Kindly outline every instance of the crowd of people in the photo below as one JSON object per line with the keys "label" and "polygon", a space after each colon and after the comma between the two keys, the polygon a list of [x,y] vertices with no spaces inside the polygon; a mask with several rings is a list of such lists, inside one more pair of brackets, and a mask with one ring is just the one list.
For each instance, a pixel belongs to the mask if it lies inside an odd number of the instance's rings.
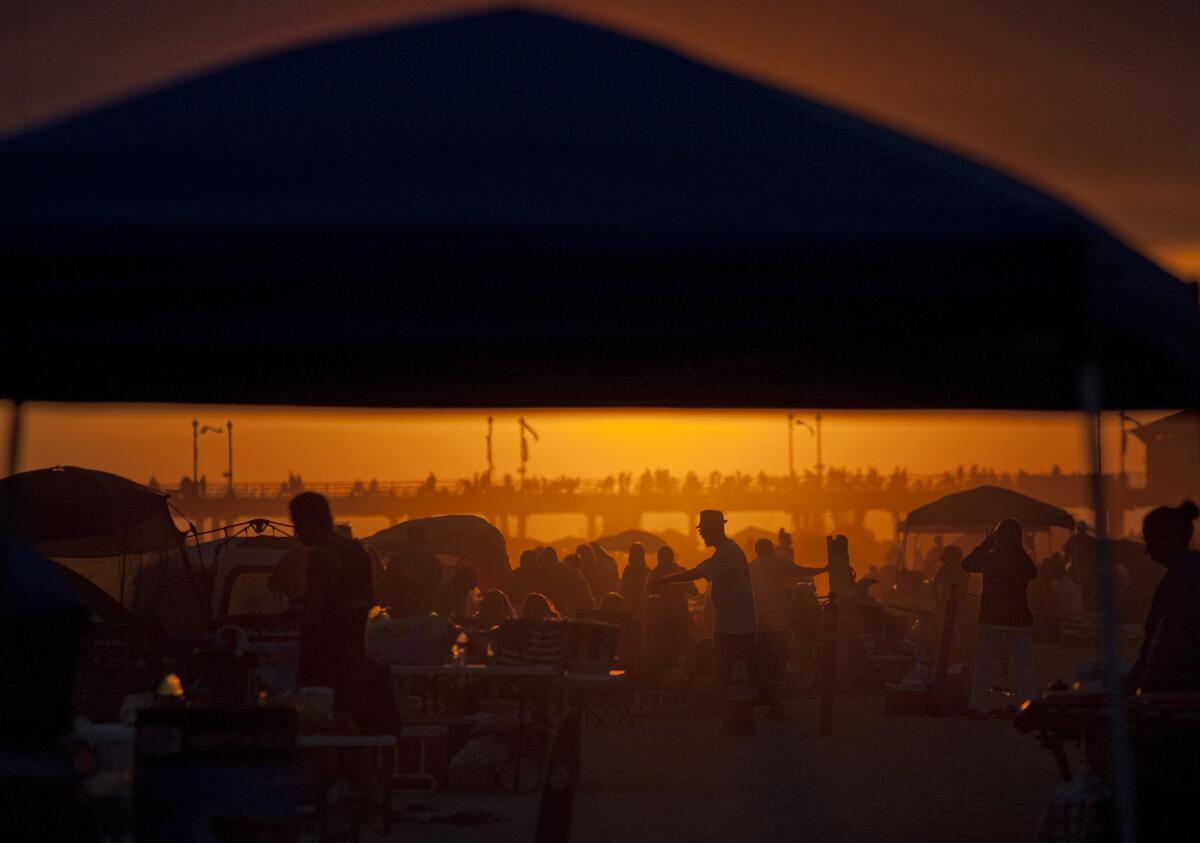
{"label": "crowd of people", "polygon": [[[787,651],[773,636],[787,637],[789,613],[799,600],[816,600],[811,578],[830,569],[797,565],[786,541],[758,540],[753,560],[725,532],[726,520],[718,510],[702,511],[697,528],[711,555],[693,568],[680,567],[671,546],[658,547],[650,567],[644,545],[632,543],[624,570],[600,543],[583,543],[561,558],[552,547],[526,550],[504,584],[478,593],[475,571],[467,565],[446,576],[433,553],[418,550],[393,557],[386,566],[334,526],[327,501],[315,493],[301,493],[290,504],[298,539],[310,549],[306,565],[299,683],[333,687],[358,719],[382,716],[367,698],[362,645],[368,608],[382,601],[397,615],[440,614],[493,630],[514,619],[530,624],[585,618],[595,612],[628,615],[640,631],[638,658],[649,675],[683,663],[701,643],[712,653],[714,688],[727,685],[732,665],[741,660],[771,717],[782,717],[776,682]],[[1034,667],[1035,606],[1052,603],[1063,611],[1078,611],[1085,594],[1071,568],[1090,538],[1082,524],[1061,554],[1053,554],[1038,567],[1030,557],[1021,524],[1006,517],[969,551],[939,541],[925,558],[932,591],[941,604],[956,600],[972,574],[982,583],[975,631],[968,714],[987,717],[993,664],[1001,647],[1008,649],[1022,699],[1037,698]],[[1165,571],[1146,616],[1140,653],[1125,682],[1130,693],[1200,692],[1200,554],[1190,548],[1198,507],[1187,501],[1180,507],[1158,507],[1143,520],[1144,553]],[[1056,839],[1066,821],[1112,830],[1111,769],[1099,747],[1106,732],[1094,722],[1087,727],[1089,766],[1065,787],[1047,813],[1043,839]],[[1158,805],[1162,799],[1139,791],[1139,797]],[[1142,755],[1135,764],[1159,763]]]}
{"label": "crowd of people", "polygon": [[[974,465],[935,475],[916,477],[899,467],[886,474],[873,467],[853,470],[834,467],[823,468],[820,473],[806,469],[794,475],[711,471],[704,475],[692,470],[680,476],[666,469],[645,469],[641,472],[620,472],[592,481],[570,476],[546,477],[531,474],[518,479],[507,473],[497,480],[487,471],[448,482],[440,481],[432,471],[414,490],[411,484],[384,484],[375,478],[354,480],[351,490],[353,496],[406,493],[425,495],[444,493],[514,492],[562,494],[590,491],[606,494],[643,496],[727,492],[784,492],[818,487],[827,492],[913,492],[947,493],[987,484],[1013,487],[1019,485],[1029,476],[1023,472],[1012,474]],[[288,480],[280,484],[280,494],[296,494],[305,489],[300,476],[289,473]],[[1055,468],[1050,477],[1064,476]]]}
{"label": "crowd of people", "polygon": [[[551,547],[526,550],[506,581],[479,593],[475,569],[463,565],[447,575],[433,553],[419,549],[392,557],[386,566],[334,526],[327,501],[316,493],[301,493],[290,504],[298,539],[309,547],[301,640],[300,682],[343,689],[349,706],[367,707],[356,685],[363,677],[352,667],[362,663],[363,631],[368,608],[382,602],[398,617],[435,613],[493,629],[514,618],[531,623],[587,617],[594,612],[624,613],[639,631],[637,658],[650,674],[684,664],[701,641],[712,650],[715,688],[727,683],[731,664],[741,659],[773,716],[782,716],[775,693],[782,665],[786,665],[789,618],[797,602],[816,599],[811,579],[829,568],[799,566],[791,556],[790,542],[757,541],[753,560],[725,532],[725,519],[716,509],[702,512],[697,529],[712,555],[692,568],[681,567],[671,546],[657,548],[650,566],[644,545],[632,543],[624,569],[599,542],[584,543],[562,557]],[[978,575],[982,585],[972,651],[974,669],[967,711],[975,716],[987,716],[993,664],[1002,646],[1009,653],[1022,699],[1036,698],[1033,647],[1036,607],[1052,603],[1062,611],[1078,611],[1084,596],[1070,565],[1090,538],[1082,524],[1064,550],[1036,566],[1028,553],[1022,526],[1005,518],[968,552],[938,541],[926,559],[933,573],[929,585],[940,606],[959,596],[971,575]],[[1161,507],[1147,515],[1143,527],[1146,555],[1165,570],[1147,614],[1141,653],[1128,678],[1131,691],[1200,690],[1200,555],[1189,549],[1197,507],[1188,502],[1177,508]]]}
{"label": "crowd of people", "polygon": [[[303,595],[297,595],[305,618],[301,640],[300,681],[304,684],[323,684],[343,692],[347,709],[364,706],[359,689],[363,627],[369,606],[383,604],[394,618],[435,614],[484,630],[493,630],[512,618],[533,624],[551,620],[618,619],[623,633],[637,637],[621,646],[630,664],[638,664],[649,684],[665,672],[692,664],[697,650],[712,649],[711,669],[718,689],[726,681],[732,662],[742,658],[775,717],[780,715],[773,690],[787,663],[788,608],[796,598],[816,601],[811,578],[827,569],[796,565],[789,543],[758,539],[751,561],[725,532],[725,519],[714,509],[702,513],[697,529],[713,555],[692,569],[681,567],[671,546],[659,546],[648,561],[644,544],[632,542],[623,566],[598,542],[583,543],[561,557],[551,546],[524,551],[506,581],[480,591],[477,571],[468,564],[446,571],[424,540],[420,524],[409,527],[408,549],[395,554],[386,562],[334,526],[327,500],[314,492],[298,494],[290,508],[298,539],[310,548]],[[272,588],[282,588],[287,575],[277,570]],[[703,592],[696,585],[700,579],[710,583]]]}

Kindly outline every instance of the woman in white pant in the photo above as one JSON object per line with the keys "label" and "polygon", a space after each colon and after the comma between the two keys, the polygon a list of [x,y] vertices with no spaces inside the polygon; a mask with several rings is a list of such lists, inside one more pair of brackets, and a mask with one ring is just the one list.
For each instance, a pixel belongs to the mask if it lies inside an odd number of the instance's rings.
{"label": "woman in white pant", "polygon": [[1031,699],[1036,695],[1032,651],[1032,633],[1033,619],[1026,592],[1029,584],[1037,574],[1037,568],[1023,548],[1023,532],[1019,523],[1012,519],[1004,519],[990,532],[982,543],[962,561],[963,571],[983,574],[983,583],[972,689],[969,704],[969,711],[974,714],[986,714],[993,666],[999,641],[1004,638],[1016,670],[1021,699]]}

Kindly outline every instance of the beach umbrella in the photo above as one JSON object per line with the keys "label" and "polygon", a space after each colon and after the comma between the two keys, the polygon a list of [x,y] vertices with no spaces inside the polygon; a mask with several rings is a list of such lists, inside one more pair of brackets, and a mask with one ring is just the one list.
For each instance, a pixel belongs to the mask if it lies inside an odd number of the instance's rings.
{"label": "beach umbrella", "polygon": [[1071,514],[1060,508],[1012,490],[988,485],[984,485],[964,491],[951,494],[924,505],[908,513],[902,527],[909,532],[985,532],[1004,518],[1015,518],[1026,531],[1059,527],[1069,530],[1075,526],[1075,521]]}
{"label": "beach umbrella", "polygon": [[630,529],[612,535],[601,537],[596,541],[606,550],[627,553],[631,545],[636,542],[640,542],[648,553],[655,553],[664,543],[661,538],[649,532],[638,529]]}

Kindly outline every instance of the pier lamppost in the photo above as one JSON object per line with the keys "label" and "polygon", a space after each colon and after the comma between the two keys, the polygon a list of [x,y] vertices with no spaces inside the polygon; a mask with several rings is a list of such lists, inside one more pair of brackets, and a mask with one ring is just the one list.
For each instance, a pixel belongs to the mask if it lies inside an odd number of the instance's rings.
{"label": "pier lamppost", "polygon": [[528,443],[526,435],[527,433],[533,437],[534,441],[538,441],[539,437],[536,431],[522,417],[519,418],[520,438],[520,465],[518,472],[521,478],[521,484],[523,488],[527,468],[526,467],[529,458],[529,454]]}
{"label": "pier lamppost", "polygon": [[[192,422],[193,432],[193,475],[192,479],[197,488],[199,483],[198,458],[198,444],[200,436],[209,432],[220,433],[224,432],[224,428],[207,425],[201,426],[197,419],[194,418]],[[232,489],[232,445],[230,445],[230,489]]]}
{"label": "pier lamppost", "polygon": [[1121,410],[1119,411],[1120,429],[1120,456],[1119,477],[1120,481],[1123,485],[1127,482],[1126,467],[1126,456],[1128,440],[1128,434],[1131,428],[1127,428],[1127,423],[1131,423],[1134,431],[1143,425],[1138,421]]}
{"label": "pier lamppost", "polygon": [[487,456],[487,474],[488,486],[490,487],[494,469],[493,454],[493,429],[494,419],[490,414],[487,419],[488,431],[486,436]]}
{"label": "pier lamppost", "polygon": [[227,492],[227,497],[233,497],[234,493],[233,481],[233,458],[232,429],[233,425],[231,420],[227,420],[225,429],[227,433],[228,441],[228,469],[225,475],[228,481]]}
{"label": "pier lamppost", "polygon": [[795,413],[788,413],[788,449],[789,475],[792,479],[796,476],[794,466],[794,452],[793,437],[794,427],[800,426],[808,430],[810,434],[815,436],[817,453],[816,469],[818,478],[822,477],[823,469],[821,427],[822,417],[819,412],[815,418],[815,427],[800,419],[795,418]]}

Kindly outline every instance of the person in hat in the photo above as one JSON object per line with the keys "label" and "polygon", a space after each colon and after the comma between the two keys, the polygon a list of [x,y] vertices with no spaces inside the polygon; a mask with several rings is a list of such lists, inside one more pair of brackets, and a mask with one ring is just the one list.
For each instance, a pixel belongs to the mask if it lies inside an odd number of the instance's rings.
{"label": "person in hat", "polygon": [[705,579],[709,581],[710,597],[714,613],[714,643],[716,659],[716,688],[720,698],[724,697],[733,664],[739,659],[744,659],[750,676],[770,708],[769,718],[780,719],[784,716],[771,686],[766,680],[760,664],[756,643],[757,624],[754,596],[748,563],[742,550],[725,533],[726,520],[719,510],[703,510],[697,528],[706,545],[713,548],[713,555],[693,568],[657,579],[650,583],[650,588],[656,593],[673,584]]}

